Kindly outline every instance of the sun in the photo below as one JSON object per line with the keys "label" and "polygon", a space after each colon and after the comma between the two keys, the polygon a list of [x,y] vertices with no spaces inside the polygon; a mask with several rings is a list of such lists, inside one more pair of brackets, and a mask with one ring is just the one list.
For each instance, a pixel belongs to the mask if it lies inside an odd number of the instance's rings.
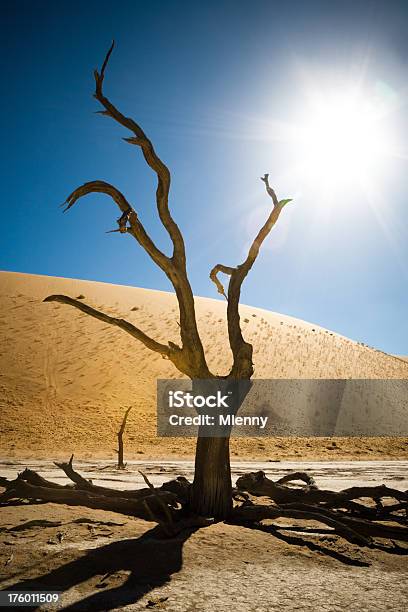
{"label": "sun", "polygon": [[378,175],[383,170],[389,146],[388,138],[383,126],[381,110],[375,100],[350,90],[311,96],[308,104],[302,114],[297,129],[296,147],[304,177],[325,187],[339,187],[364,182]]}

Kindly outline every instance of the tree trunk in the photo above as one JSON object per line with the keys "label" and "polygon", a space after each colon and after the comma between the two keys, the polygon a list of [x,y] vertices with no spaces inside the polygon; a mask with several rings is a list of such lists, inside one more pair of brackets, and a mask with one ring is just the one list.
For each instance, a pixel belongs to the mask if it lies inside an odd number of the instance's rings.
{"label": "tree trunk", "polygon": [[[291,199],[278,200],[275,192],[270,186],[268,173],[261,177],[273,202],[273,209],[249,248],[247,257],[240,265],[233,267],[217,264],[209,275],[219,291],[227,300],[228,337],[233,359],[232,367],[228,376],[216,376],[209,370],[203,346],[197,325],[193,294],[187,273],[185,244],[183,236],[169,209],[170,171],[158,155],[152,143],[138,123],[122,114],[105,95],[103,89],[106,68],[114,47],[114,40],[106,55],[100,71],[94,71],[96,89],[94,96],[101,104],[104,110],[98,112],[113,119],[134,134],[123,139],[130,144],[140,147],[146,164],[154,171],[157,177],[156,202],[159,218],[173,245],[172,253],[170,257],[159,249],[144,228],[136,212],[126,198],[116,187],[105,181],[98,180],[85,183],[73,191],[66,200],[64,212],[72,208],[78,200],[91,193],[102,193],[110,196],[121,211],[121,217],[117,220],[118,228],[112,231],[132,235],[153,261],[166,275],[175,290],[179,307],[180,345],[170,341],[164,344],[155,340],[130,322],[116,316],[111,316],[76,299],[63,295],[50,295],[43,301],[67,304],[107,324],[115,326],[129,334],[149,349],[170,360],[181,373],[192,379],[211,379],[215,382],[229,380],[244,383],[243,393],[239,392],[236,407],[235,414],[251,385],[250,380],[254,371],[252,359],[253,355],[253,346],[244,340],[240,324],[239,305],[242,284],[254,264],[263,243],[278,219],[283,208]],[[210,517],[225,518],[232,509],[229,446],[230,431],[226,431],[223,438],[199,437],[197,441],[195,475],[191,500],[193,508],[199,514]],[[124,468],[123,449],[123,434],[129,407],[118,434],[118,469]],[[220,271],[231,278],[226,293],[217,276]]]}
{"label": "tree trunk", "polygon": [[125,469],[126,465],[124,462],[123,440],[123,432],[119,430],[118,435],[118,461],[117,468],[120,469]]}
{"label": "tree trunk", "polygon": [[117,469],[125,469],[126,465],[124,462],[124,453],[123,436],[125,429],[128,415],[132,407],[129,407],[126,411],[123,418],[121,426],[117,434],[118,440],[118,451],[117,449],[118,456],[118,460]]}
{"label": "tree trunk", "polygon": [[[222,432],[225,437],[208,437],[208,426],[199,426],[196,448],[195,463],[195,473],[192,488],[191,506],[193,511],[202,516],[211,517],[222,520],[228,517],[232,510],[232,489],[229,445],[232,426],[224,426]],[[231,392],[231,398],[229,402],[230,413],[237,414],[249,391],[252,384],[249,379],[229,379],[222,381],[214,379],[214,394],[217,389],[222,389],[223,394]],[[207,390],[209,381],[205,381],[207,386],[203,388],[201,380],[193,380],[193,392],[198,393]]]}
{"label": "tree trunk", "polygon": [[194,480],[192,490],[191,506],[193,511],[202,516],[224,519],[229,515],[232,509],[232,488],[229,449],[229,437],[224,438],[200,437],[200,429],[199,431],[196,448]]}

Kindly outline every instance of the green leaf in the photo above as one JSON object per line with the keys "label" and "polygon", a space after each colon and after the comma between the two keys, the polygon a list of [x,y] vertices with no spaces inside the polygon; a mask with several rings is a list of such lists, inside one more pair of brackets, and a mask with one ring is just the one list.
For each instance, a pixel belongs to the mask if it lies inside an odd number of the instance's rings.
{"label": "green leaf", "polygon": [[279,202],[278,204],[283,207],[284,206],[290,202],[294,200],[290,198],[291,199],[284,199],[280,201]]}

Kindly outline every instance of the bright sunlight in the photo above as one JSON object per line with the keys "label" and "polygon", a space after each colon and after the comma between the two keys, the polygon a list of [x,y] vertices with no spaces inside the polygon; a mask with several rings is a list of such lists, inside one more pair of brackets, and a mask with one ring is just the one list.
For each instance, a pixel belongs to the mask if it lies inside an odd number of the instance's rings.
{"label": "bright sunlight", "polygon": [[371,177],[378,177],[378,173],[384,169],[384,163],[390,148],[389,138],[384,127],[383,110],[375,99],[366,98],[355,91],[340,91],[322,95],[314,95],[310,97],[310,103],[304,110],[298,126],[298,151],[302,160],[302,173],[305,179],[318,182],[325,187],[339,187],[364,183]]}

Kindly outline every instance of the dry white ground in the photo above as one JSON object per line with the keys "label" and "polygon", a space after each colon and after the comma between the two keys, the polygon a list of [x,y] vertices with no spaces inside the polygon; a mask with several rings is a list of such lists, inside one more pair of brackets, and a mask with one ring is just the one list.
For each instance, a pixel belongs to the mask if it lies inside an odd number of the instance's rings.
{"label": "dry white ground", "polygon": [[[220,523],[195,532],[185,532],[176,538],[164,539],[158,537],[153,524],[106,512],[47,504],[0,508],[0,589],[63,590],[60,608],[80,610],[118,610],[141,611],[149,608],[171,612],[278,612],[282,611],[373,612],[405,612],[408,606],[408,557],[399,550],[395,554],[376,549],[359,548],[341,539],[328,529],[312,521],[265,521],[268,532]],[[320,486],[337,490],[354,484],[382,482],[402,490],[407,488],[407,462],[354,462],[250,465],[241,463],[233,466],[234,478],[242,472],[264,467],[271,478],[281,477],[287,470],[310,469]],[[192,463],[167,462],[164,467],[158,462],[132,464],[125,473],[103,468],[103,463],[77,463],[77,469],[96,483],[121,488],[141,486],[140,468],[147,473],[153,482],[158,484],[180,473],[191,477]],[[51,462],[32,461],[29,466],[55,482],[67,482]],[[14,476],[23,464],[0,464],[0,473]]]}

